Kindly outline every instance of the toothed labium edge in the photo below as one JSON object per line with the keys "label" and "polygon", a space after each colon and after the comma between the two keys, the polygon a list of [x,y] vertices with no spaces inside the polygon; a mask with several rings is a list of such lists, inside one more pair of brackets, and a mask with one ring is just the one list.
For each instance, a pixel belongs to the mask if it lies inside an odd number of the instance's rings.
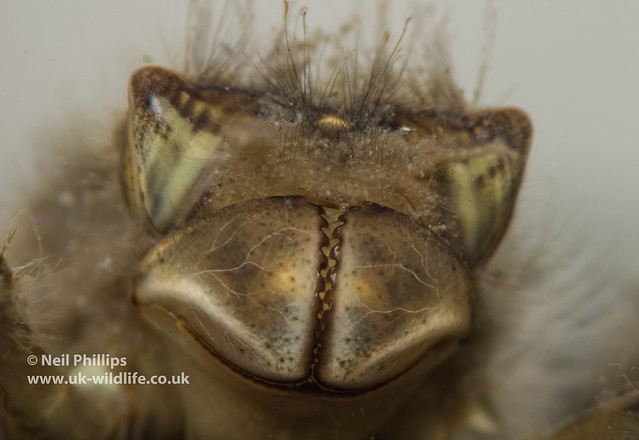
{"label": "toothed labium edge", "polygon": [[[102,351],[129,359],[128,369],[150,375],[187,369],[195,386],[166,388],[112,387],[97,390],[80,387],[41,387],[37,405],[33,395],[17,398],[15,388],[4,386],[6,431],[58,438],[72,419],[76,428],[66,435],[115,437],[334,438],[454,437],[527,438],[531,431],[509,435],[516,420],[502,420],[486,384],[493,385],[494,346],[505,329],[494,312],[511,313],[493,302],[525,287],[497,274],[496,262],[512,270],[508,249],[502,248],[484,276],[487,262],[506,230],[521,180],[531,137],[530,122],[520,110],[470,110],[449,78],[450,70],[441,57],[423,70],[403,39],[384,36],[367,64],[363,56],[338,49],[322,75],[315,67],[333,46],[307,36],[301,13],[296,33],[285,27],[272,49],[247,62],[245,38],[213,41],[211,53],[196,37],[184,72],[145,66],[131,75],[129,118],[116,137],[116,149],[98,156],[79,153],[48,189],[57,199],[46,196],[29,208],[37,227],[19,232],[44,246],[31,270],[4,270],[3,302],[7,325],[28,330],[22,341],[2,340],[14,362],[2,372],[24,372],[24,356],[37,349],[50,353]],[[201,9],[195,35],[213,34]]]}

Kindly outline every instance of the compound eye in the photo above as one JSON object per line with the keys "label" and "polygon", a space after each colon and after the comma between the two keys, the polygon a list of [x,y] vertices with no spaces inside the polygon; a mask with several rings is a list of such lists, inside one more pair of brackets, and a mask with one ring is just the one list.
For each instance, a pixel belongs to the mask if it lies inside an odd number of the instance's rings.
{"label": "compound eye", "polygon": [[[398,124],[412,127],[410,136],[416,141],[432,145],[432,150],[423,153],[413,164],[418,174],[439,182],[439,186],[431,189],[442,199],[441,205],[424,214],[429,215],[438,211],[442,216],[435,221],[445,226],[442,234],[459,254],[468,262],[475,263],[487,260],[497,247],[507,229],[522,180],[532,136],[532,125],[527,115],[520,110],[512,108],[486,110],[466,117],[439,115],[400,115]],[[420,200],[412,200],[414,206]]]}
{"label": "compound eye", "polygon": [[228,154],[225,144],[225,131],[234,124],[250,122],[258,109],[255,97],[251,93],[223,88],[199,88],[168,69],[154,66],[141,68],[132,74],[129,87],[129,143],[125,149],[123,157],[123,181],[125,192],[130,208],[137,216],[146,220],[152,230],[161,232],[182,224],[210,184],[210,176],[215,173],[216,167]]}

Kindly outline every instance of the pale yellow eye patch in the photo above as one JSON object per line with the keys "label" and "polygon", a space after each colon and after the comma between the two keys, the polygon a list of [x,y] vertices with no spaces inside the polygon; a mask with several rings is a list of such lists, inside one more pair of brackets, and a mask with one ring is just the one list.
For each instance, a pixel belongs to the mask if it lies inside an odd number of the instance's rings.
{"label": "pale yellow eye patch", "polygon": [[449,194],[452,200],[453,209],[459,218],[461,235],[463,236],[464,246],[463,252],[466,257],[473,261],[479,260],[490,246],[495,234],[501,234],[508,221],[511,200],[514,196],[513,191],[518,179],[516,157],[510,162],[508,148],[502,145],[501,153],[487,153],[481,156],[450,164],[445,171]]}
{"label": "pale yellow eye patch", "polygon": [[137,70],[132,76],[130,86],[129,144],[124,154],[124,181],[128,199],[133,210],[146,217],[156,230],[162,231],[182,222],[206,189],[208,176],[216,170],[210,165],[223,157],[223,124],[247,116],[246,108],[239,98],[247,98],[243,95],[235,96],[223,90],[200,90],[169,70],[157,67],[148,67]]}
{"label": "pale yellow eye patch", "polygon": [[[445,190],[449,198],[447,209],[458,224],[457,237],[451,237],[452,241],[468,261],[477,262],[489,257],[497,246],[509,223],[520,184],[522,180],[530,142],[531,127],[528,119],[522,112],[512,109],[505,109],[488,114],[487,118],[499,120],[495,125],[498,133],[490,142],[458,150],[452,153],[451,159],[442,164]],[[482,130],[476,127],[474,135],[482,135]]]}

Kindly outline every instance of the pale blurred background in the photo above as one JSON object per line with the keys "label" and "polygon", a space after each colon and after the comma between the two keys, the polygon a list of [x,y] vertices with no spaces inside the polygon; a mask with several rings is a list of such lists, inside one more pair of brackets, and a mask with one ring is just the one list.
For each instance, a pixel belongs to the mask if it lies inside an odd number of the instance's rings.
{"label": "pale blurred background", "polygon": [[[602,259],[614,261],[628,273],[637,269],[639,194],[639,135],[636,129],[639,123],[639,25],[639,2],[616,0],[606,2],[570,0],[520,1],[493,1],[497,14],[496,38],[481,102],[487,105],[517,105],[530,113],[536,127],[528,185],[524,193],[525,220],[537,225],[550,216],[553,227],[575,232],[577,239],[598,242],[588,252],[602,252]],[[127,77],[136,66],[149,61],[175,65],[183,46],[187,2],[165,0],[84,2],[79,0],[37,1],[1,0],[0,5],[0,52],[3,56],[0,87],[0,120],[2,139],[0,162],[0,204],[6,205],[20,187],[37,180],[33,144],[44,135],[67,129],[69,120],[77,114],[94,121],[102,134],[125,107]],[[482,59],[481,42],[485,36],[483,0],[434,1],[450,18],[451,50],[458,84],[472,97]],[[374,1],[308,1],[310,28],[334,25],[356,7],[365,19],[376,20]],[[282,3],[278,0],[258,2],[258,35],[281,23]],[[400,32],[411,2],[391,2],[394,35]],[[291,8],[295,12],[302,5],[301,1]]]}

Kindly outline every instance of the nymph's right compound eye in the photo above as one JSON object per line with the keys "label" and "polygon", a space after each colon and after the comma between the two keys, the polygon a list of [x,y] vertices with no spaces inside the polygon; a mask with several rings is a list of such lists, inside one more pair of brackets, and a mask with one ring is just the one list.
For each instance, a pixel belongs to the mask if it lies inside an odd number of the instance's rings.
{"label": "nymph's right compound eye", "polygon": [[169,235],[147,256],[142,265],[142,275],[135,292],[135,301],[142,306],[159,306],[170,312],[204,347],[231,367],[258,381],[283,386],[298,386],[305,383],[313,383],[325,390],[355,392],[374,388],[395,379],[419,363],[433,365],[451,352],[469,329],[472,287],[464,266],[429,230],[403,214],[372,204],[345,209],[320,206],[300,198],[281,197],[249,202],[224,209]]}

